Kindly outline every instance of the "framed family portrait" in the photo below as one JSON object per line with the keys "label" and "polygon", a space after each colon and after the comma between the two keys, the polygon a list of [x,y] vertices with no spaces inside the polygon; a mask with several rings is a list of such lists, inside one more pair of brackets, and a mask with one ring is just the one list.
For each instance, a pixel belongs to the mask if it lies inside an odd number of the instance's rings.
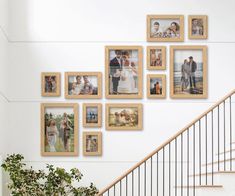
{"label": "framed family portrait", "polygon": [[184,16],[182,15],[148,15],[147,18],[147,41],[152,42],[183,42],[184,40]]}
{"label": "framed family portrait", "polygon": [[208,19],[207,15],[190,15],[188,18],[188,27],[189,39],[207,39],[208,37]]}
{"label": "framed family portrait", "polygon": [[41,74],[41,95],[45,97],[56,97],[60,96],[61,92],[61,74],[57,72],[44,72],[42,73]]}
{"label": "framed family portrait", "polygon": [[147,49],[147,69],[150,70],[165,70],[166,68],[166,47],[164,46],[148,46]]}
{"label": "framed family portrait", "polygon": [[171,56],[170,61],[170,87],[171,85],[170,93],[172,98],[207,98],[207,46],[172,46],[170,49]]}
{"label": "framed family portrait", "polygon": [[68,103],[42,103],[41,106],[41,152],[42,156],[78,156],[78,104]]}
{"label": "framed family portrait", "polygon": [[166,75],[160,74],[151,74],[147,75],[147,97],[150,98],[165,98],[166,96]]}
{"label": "framed family portrait", "polygon": [[102,104],[98,103],[84,103],[83,106],[83,126],[86,127],[101,127],[102,125]]}
{"label": "framed family portrait", "polygon": [[101,156],[102,154],[102,132],[83,132],[83,155],[86,156]]}
{"label": "framed family portrait", "polygon": [[106,129],[109,130],[142,130],[142,121],[143,111],[142,104],[134,104],[130,103],[128,104],[106,104]]}
{"label": "framed family portrait", "polygon": [[97,99],[102,97],[102,73],[100,72],[66,72],[65,75],[65,98],[70,99]]}
{"label": "framed family portrait", "polygon": [[106,67],[105,71],[106,79],[105,77],[106,83],[106,98],[142,98],[142,69],[143,71],[142,64],[142,46],[106,46],[105,54],[106,56],[105,61]]}

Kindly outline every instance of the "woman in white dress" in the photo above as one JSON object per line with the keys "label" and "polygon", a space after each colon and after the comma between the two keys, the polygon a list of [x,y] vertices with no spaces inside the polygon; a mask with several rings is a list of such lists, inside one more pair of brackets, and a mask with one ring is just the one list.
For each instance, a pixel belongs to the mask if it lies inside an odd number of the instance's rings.
{"label": "woman in white dress", "polygon": [[47,141],[49,146],[49,151],[52,152],[56,152],[55,146],[58,133],[58,129],[57,129],[55,120],[51,119],[49,122],[47,127],[46,130]]}
{"label": "woman in white dress", "polygon": [[126,51],[124,51],[122,55],[123,64],[122,69],[122,70],[120,73],[120,80],[118,86],[118,93],[123,94],[131,94],[136,93],[138,92],[136,87],[135,82],[134,76],[138,75],[137,74],[137,71],[134,62],[131,62],[129,59],[129,53]]}

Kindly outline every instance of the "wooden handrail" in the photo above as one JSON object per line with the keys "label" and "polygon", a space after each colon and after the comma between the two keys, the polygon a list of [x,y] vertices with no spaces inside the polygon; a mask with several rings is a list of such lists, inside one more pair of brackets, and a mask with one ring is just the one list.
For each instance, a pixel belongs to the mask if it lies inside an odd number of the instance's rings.
{"label": "wooden handrail", "polygon": [[174,135],[167,140],[167,141],[160,145],[157,149],[152,152],[139,162],[131,168],[128,170],[122,175],[115,180],[109,185],[98,193],[97,196],[101,196],[116,184],[128,175],[134,170],[140,166],[149,159],[161,150],[171,142],[177,138],[179,136],[186,131],[192,126],[209,113],[234,94],[235,94],[235,89],[232,91],[207,110],[182,129]]}

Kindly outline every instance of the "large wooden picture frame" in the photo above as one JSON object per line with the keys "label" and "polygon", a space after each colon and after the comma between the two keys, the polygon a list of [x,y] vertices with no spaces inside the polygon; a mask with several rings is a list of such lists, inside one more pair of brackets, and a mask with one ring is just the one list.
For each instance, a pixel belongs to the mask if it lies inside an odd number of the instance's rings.
{"label": "large wooden picture frame", "polygon": [[[102,125],[102,104],[100,103],[84,103],[83,106],[83,127],[101,127]],[[88,111],[89,107],[91,111],[90,111],[88,115]]]}
{"label": "large wooden picture frame", "polygon": [[93,132],[83,132],[83,155],[86,156],[101,156],[102,154],[102,132],[97,132],[91,131]]}
{"label": "large wooden picture frame", "polygon": [[41,156],[78,156],[78,104],[74,103],[42,103],[41,106]]}
{"label": "large wooden picture frame", "polygon": [[166,98],[166,75],[162,74],[148,74],[147,77],[147,97],[149,98],[162,99]]}
{"label": "large wooden picture frame", "polygon": [[147,46],[147,69],[150,70],[165,70],[166,68],[166,46]]}
{"label": "large wooden picture frame", "polygon": [[189,39],[207,39],[208,37],[208,19],[207,15],[192,15],[188,16],[188,33]]}
{"label": "large wooden picture frame", "polygon": [[44,97],[59,97],[61,94],[61,74],[58,72],[42,72],[41,75],[41,95]]}

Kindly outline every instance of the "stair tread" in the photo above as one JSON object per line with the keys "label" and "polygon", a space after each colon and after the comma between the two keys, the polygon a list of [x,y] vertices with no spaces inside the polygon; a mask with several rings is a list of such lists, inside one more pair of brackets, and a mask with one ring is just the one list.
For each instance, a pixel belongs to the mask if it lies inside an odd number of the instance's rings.
{"label": "stair tread", "polygon": [[188,185],[190,186],[184,185],[182,186],[177,186],[174,188],[189,188],[187,187],[191,188],[195,188],[193,187],[198,188],[223,188],[223,185],[194,185],[196,186],[192,185]]}
{"label": "stair tread", "polygon": [[[235,171],[215,171],[217,172],[213,172],[213,174],[235,174]],[[196,173],[198,174],[193,174],[189,175],[189,177],[200,176],[200,175],[203,176],[208,175],[212,175],[212,172],[210,172],[204,173],[204,172],[200,174]]]}
{"label": "stair tread", "polygon": [[224,151],[223,151],[219,153],[216,153],[216,155],[219,155],[231,152],[235,151],[235,149],[230,149],[232,150],[229,149]]}
{"label": "stair tread", "polygon": [[217,164],[219,163],[231,161],[235,160],[235,158],[231,158],[223,160],[222,160],[210,162],[206,164],[202,164],[203,167],[207,165],[208,167],[208,165]]}

